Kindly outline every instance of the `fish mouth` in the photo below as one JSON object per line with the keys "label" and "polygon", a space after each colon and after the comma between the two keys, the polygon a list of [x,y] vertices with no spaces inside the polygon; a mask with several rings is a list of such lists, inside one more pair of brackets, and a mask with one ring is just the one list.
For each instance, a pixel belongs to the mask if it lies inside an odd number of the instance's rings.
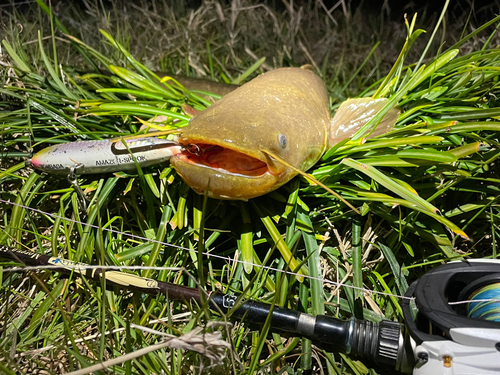
{"label": "fish mouth", "polygon": [[196,143],[184,140],[182,152],[171,157],[170,162],[182,179],[198,194],[207,194],[210,198],[236,200],[246,200],[263,195],[282,185],[286,180],[287,172],[282,164],[276,163],[264,153],[258,150],[254,151],[242,151],[238,149],[230,148],[232,145],[210,143],[203,141]]}
{"label": "fish mouth", "polygon": [[260,177],[268,173],[272,175],[276,175],[282,172],[282,168],[277,168],[275,164],[271,162],[261,160],[253,155],[233,149],[214,144],[206,143],[188,143],[183,147],[183,151],[175,156],[179,160],[185,163],[215,170],[220,173],[231,174],[246,177]]}

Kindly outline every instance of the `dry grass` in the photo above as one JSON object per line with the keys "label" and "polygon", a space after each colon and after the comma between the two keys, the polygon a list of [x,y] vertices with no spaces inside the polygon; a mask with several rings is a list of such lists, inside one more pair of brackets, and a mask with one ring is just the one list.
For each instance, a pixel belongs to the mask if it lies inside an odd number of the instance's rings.
{"label": "dry grass", "polygon": [[[206,77],[229,81],[235,80],[250,65],[262,57],[267,57],[260,70],[274,69],[281,66],[313,64],[325,78],[335,100],[342,100],[359,92],[362,88],[384,76],[389,70],[397,57],[406,37],[404,13],[412,14],[419,9],[409,5],[401,9],[391,9],[387,4],[378,11],[365,5],[355,8],[350,1],[341,0],[328,9],[322,0],[305,2],[285,2],[277,4],[275,8],[257,1],[247,0],[236,0],[231,2],[205,1],[197,8],[190,8],[177,1],[144,1],[103,3],[96,1],[84,1],[79,5],[69,6],[63,1],[53,2],[54,13],[74,36],[115,60],[123,59],[112,46],[103,44],[99,28],[108,31],[138,59],[150,68],[175,74]],[[445,26],[440,32],[427,56],[432,58],[438,50],[454,44],[461,36],[474,30],[499,7],[496,1],[490,8],[479,8],[472,12],[461,4],[451,4],[445,20]],[[27,45],[36,42],[36,30],[43,29],[46,40],[50,39],[50,24],[44,21],[35,5],[4,6],[1,10],[2,33],[9,29],[11,34],[19,30],[19,38]],[[60,62],[87,71],[92,67],[79,54],[75,54],[67,38],[56,30],[56,44]],[[432,31],[439,14],[422,9],[417,27]],[[381,43],[345,92],[338,92],[361,65],[376,42]],[[418,40],[409,57],[408,61],[417,61],[429,34]],[[485,42],[486,35],[461,47],[464,53],[475,50]],[[214,68],[210,69],[208,42]]]}

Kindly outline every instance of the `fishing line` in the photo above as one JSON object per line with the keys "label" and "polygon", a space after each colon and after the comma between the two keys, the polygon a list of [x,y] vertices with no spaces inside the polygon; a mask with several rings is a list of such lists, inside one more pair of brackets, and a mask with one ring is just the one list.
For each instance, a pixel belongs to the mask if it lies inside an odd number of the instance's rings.
{"label": "fishing line", "polygon": [[[496,289],[494,295],[490,298],[483,298],[481,299],[475,298],[457,301],[450,301],[447,303],[451,306],[468,304],[472,304],[468,309],[468,315],[471,317],[476,317],[482,319],[489,319],[482,316],[492,312],[491,311],[496,308],[500,310],[500,289]],[[146,270],[161,271],[165,270],[170,271],[182,271],[186,269],[182,267],[142,266],[121,266],[80,264],[76,264],[71,266],[69,265],[65,268],[77,270],[95,270],[118,271],[125,269],[131,271]],[[62,266],[52,265],[40,265],[36,266],[10,267],[1,269],[0,272],[22,272],[46,270],[60,270]],[[410,300],[414,300],[415,298],[381,292],[373,291],[339,283],[333,282],[329,280],[305,276],[303,277],[314,280],[322,281],[326,283],[332,283],[337,286],[347,287],[376,294],[381,294],[387,296]],[[470,310],[479,303],[495,303],[494,306],[483,307],[483,315],[477,313],[474,315],[470,313]],[[272,270],[284,273],[290,273],[285,271],[275,269],[268,267]],[[483,290],[477,290],[478,295],[482,295]],[[500,319],[495,319],[496,321],[500,321]]]}
{"label": "fishing line", "polygon": [[[165,270],[170,271],[182,271],[186,269],[183,267],[173,267],[151,266],[121,266],[103,265],[77,264],[72,265],[68,265],[65,267],[77,270],[102,270],[119,271],[124,269],[132,271],[145,270],[161,271]],[[468,304],[487,303],[493,302],[499,304],[496,308],[500,308],[500,293],[500,289],[495,289],[496,294],[489,298],[474,298],[465,300],[455,301],[448,301],[449,306]],[[40,265],[38,266],[28,266],[4,268],[0,272],[23,272],[45,270],[59,270],[62,266],[52,265]],[[370,293],[380,294],[388,296],[411,300],[415,299],[414,297],[408,298],[410,297],[396,295],[382,292],[373,291],[339,283],[332,282],[329,280],[305,276],[303,277],[314,280],[322,281],[326,283],[333,283],[337,286],[343,286],[364,291],[370,291]],[[478,296],[483,294],[484,290],[479,290],[475,292]],[[284,273],[290,273],[285,271],[275,269],[268,267],[272,270]],[[473,316],[469,314],[472,317],[478,317],[483,319],[487,319],[479,316]]]}
{"label": "fishing line", "polygon": [[[273,331],[307,338],[323,349],[373,361],[379,365],[390,365],[401,372],[410,372],[416,364],[418,369],[430,361],[452,363],[453,355],[464,357],[464,347],[483,361],[485,353],[498,358],[498,350],[492,344],[492,328],[498,335],[499,327],[497,308],[477,308],[478,298],[474,307],[468,306],[469,312],[464,314],[461,305],[452,309],[446,302],[460,300],[462,295],[470,295],[472,300],[492,291],[500,293],[500,282],[492,285],[491,280],[500,280],[500,261],[474,260],[467,262],[452,262],[433,269],[409,286],[406,295],[414,298],[414,308],[410,307],[410,298],[401,301],[405,324],[386,319],[376,322],[351,317],[348,321],[327,315],[314,315],[252,299],[246,300],[240,295],[226,294],[218,290],[208,291],[203,288],[194,288],[139,276],[134,274],[112,271],[104,271],[103,267],[91,267],[85,264],[26,250],[20,250],[4,245],[0,247],[2,257],[7,256],[19,262],[31,265],[57,265],[60,272],[84,277],[97,282],[106,280],[106,287],[116,287],[129,292],[138,292],[156,296],[165,296],[171,301],[202,304],[207,303],[208,308],[226,317],[262,327],[267,323]],[[477,340],[464,342],[460,337],[460,333]],[[459,339],[454,343],[455,328]],[[483,310],[477,317],[473,311]],[[404,332],[408,329],[411,339]],[[437,358],[431,358],[435,351]],[[499,306],[497,301],[492,306]],[[478,346],[481,350],[477,356]],[[439,350],[432,349],[437,345]]]}
{"label": "fishing line", "polygon": [[[471,296],[471,303],[468,304],[466,309],[468,317],[500,322],[500,290],[499,288],[500,284],[495,284],[487,285],[473,292]],[[489,300],[483,298],[489,298]]]}
{"label": "fishing line", "polygon": [[[67,267],[76,270],[94,270],[96,269],[113,270],[119,271],[123,269],[130,270],[144,270],[165,271],[163,270],[172,271],[181,271],[186,269],[183,267],[173,267],[151,266],[121,266],[103,265],[77,264],[80,262],[74,262],[75,264]],[[1,269],[0,272],[22,272],[44,270],[57,270],[61,268],[61,266],[53,265],[40,265],[38,266],[34,266],[12,267]]]}
{"label": "fishing line", "polygon": [[459,300],[466,300],[468,303],[465,309],[464,313],[471,318],[500,322],[500,274],[488,274],[473,281],[463,288],[458,297]]}
{"label": "fishing line", "polygon": [[482,302],[493,302],[497,301],[500,302],[500,295],[499,297],[487,299],[474,299],[455,301],[449,301],[448,304],[451,305],[457,305],[473,303]]}
{"label": "fishing line", "polygon": [[[310,280],[316,280],[333,286],[350,288],[356,290],[372,295],[374,294],[397,298],[402,300],[406,299],[413,300],[413,298],[402,295],[394,294],[386,292],[378,291],[337,282],[319,277],[314,277],[296,272],[282,270],[271,266],[261,265],[208,252],[201,252],[208,259],[211,257],[225,261],[229,263],[240,263],[244,265],[251,265],[256,268],[286,274],[300,278],[306,278]],[[157,243],[164,246],[175,248],[180,250],[193,252],[198,254],[199,250],[186,248],[182,246],[168,243],[138,235],[119,231],[114,229],[98,227],[98,225],[86,223],[75,219],[68,218],[17,203],[0,199],[0,202],[18,207],[52,217],[52,218],[64,220],[73,223],[99,230],[106,231],[110,233],[123,235],[132,239],[136,239],[148,242]],[[132,267],[143,267],[141,266],[90,266],[105,269],[108,267],[123,269],[135,269]],[[168,267],[155,267],[147,268],[136,268],[138,269],[168,270]],[[49,269],[54,266],[41,266],[33,268],[38,269]],[[85,264],[86,269],[89,266]]]}

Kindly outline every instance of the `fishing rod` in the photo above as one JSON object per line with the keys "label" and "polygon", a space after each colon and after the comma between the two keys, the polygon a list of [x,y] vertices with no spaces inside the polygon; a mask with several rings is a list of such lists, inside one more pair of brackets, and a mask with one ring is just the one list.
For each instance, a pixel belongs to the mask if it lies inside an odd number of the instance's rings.
{"label": "fishing rod", "polygon": [[38,266],[53,266],[52,271],[67,273],[75,273],[92,280],[100,281],[103,277],[108,285],[152,295],[165,295],[168,299],[185,303],[195,302],[201,305],[205,299],[213,311],[229,315],[233,319],[244,320],[254,325],[263,325],[271,314],[270,328],[275,331],[311,339],[315,344],[329,351],[339,352],[373,362],[379,366],[417,375],[438,374],[459,374],[472,373],[495,374],[500,368],[500,262],[483,260],[475,261],[452,262],[433,269],[411,285],[403,301],[403,309],[405,324],[384,320],[377,323],[354,318],[343,320],[324,315],[313,316],[290,309],[251,300],[243,300],[237,296],[220,292],[207,292],[203,290],[164,282],[119,271],[112,271],[82,263],[0,245],[0,257],[12,259],[25,265]]}

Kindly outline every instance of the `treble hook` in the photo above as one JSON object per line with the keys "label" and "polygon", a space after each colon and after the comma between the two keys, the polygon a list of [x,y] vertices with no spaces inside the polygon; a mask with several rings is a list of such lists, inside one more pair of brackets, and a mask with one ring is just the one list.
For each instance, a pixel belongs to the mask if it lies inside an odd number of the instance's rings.
{"label": "treble hook", "polygon": [[69,174],[67,176],[67,180],[73,187],[77,193],[80,199],[81,200],[79,200],[85,212],[87,211],[87,200],[84,193],[78,183],[77,178],[76,172],[77,168],[82,166],[84,165],[80,163],[76,165],[71,167],[70,170]]}
{"label": "treble hook", "polygon": [[203,155],[204,151],[204,150],[199,147],[198,145],[194,144],[188,144],[185,148],[185,150],[195,155],[200,157]]}
{"label": "treble hook", "polygon": [[202,148],[195,144],[188,144],[187,146],[183,147],[183,150],[185,150],[199,157],[200,157],[206,153],[206,152],[211,151],[217,148],[219,146],[214,145],[210,145],[202,149]]}

